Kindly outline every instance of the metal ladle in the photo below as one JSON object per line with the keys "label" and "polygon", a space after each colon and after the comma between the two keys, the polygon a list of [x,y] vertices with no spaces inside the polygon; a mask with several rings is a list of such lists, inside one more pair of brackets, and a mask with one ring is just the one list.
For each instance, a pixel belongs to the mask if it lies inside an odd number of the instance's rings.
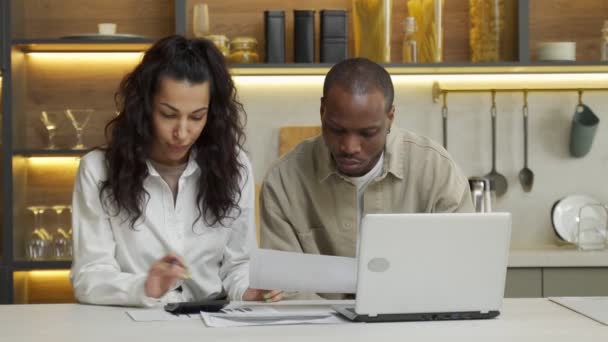
{"label": "metal ladle", "polygon": [[496,91],[492,89],[492,104],[491,108],[492,130],[492,168],[490,172],[486,176],[494,187],[495,192],[497,196],[501,196],[505,194],[509,185],[505,176],[496,171],[496,127],[497,113],[495,99]]}
{"label": "metal ladle", "polygon": [[519,174],[519,180],[522,187],[525,192],[530,192],[532,188],[534,180],[534,174],[532,170],[528,166],[528,110],[527,95],[527,91],[524,91],[524,104],[522,109],[523,113],[523,121],[524,143],[524,165]]}

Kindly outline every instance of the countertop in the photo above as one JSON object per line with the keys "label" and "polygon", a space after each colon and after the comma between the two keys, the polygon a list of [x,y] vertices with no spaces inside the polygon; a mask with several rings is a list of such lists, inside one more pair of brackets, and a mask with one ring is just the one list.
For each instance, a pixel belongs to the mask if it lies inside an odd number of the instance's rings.
{"label": "countertop", "polygon": [[548,245],[524,247],[513,246],[510,251],[508,267],[515,268],[540,267],[608,267],[608,249],[597,251],[582,251],[571,245],[567,245],[559,246],[555,244],[548,244]]}

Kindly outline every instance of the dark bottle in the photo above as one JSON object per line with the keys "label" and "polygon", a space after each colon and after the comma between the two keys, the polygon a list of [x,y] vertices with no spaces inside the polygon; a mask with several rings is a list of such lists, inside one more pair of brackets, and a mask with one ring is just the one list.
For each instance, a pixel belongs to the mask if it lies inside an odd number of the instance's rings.
{"label": "dark bottle", "polygon": [[294,10],[294,63],[314,63],[315,56],[314,39],[315,36],[314,31],[314,10]]}
{"label": "dark bottle", "polygon": [[285,63],[285,11],[265,11],[264,14],[265,40],[265,59],[266,63]]}

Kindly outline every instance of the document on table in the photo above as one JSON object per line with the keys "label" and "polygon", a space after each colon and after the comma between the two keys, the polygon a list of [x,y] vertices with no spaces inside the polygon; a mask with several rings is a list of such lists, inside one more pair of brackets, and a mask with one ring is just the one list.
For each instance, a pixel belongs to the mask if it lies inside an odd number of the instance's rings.
{"label": "document on table", "polygon": [[242,326],[265,325],[310,324],[340,324],[349,322],[336,315],[334,311],[329,307],[291,306],[249,306],[245,305],[241,306],[228,306],[219,312],[201,312],[201,316],[205,324],[209,327],[231,327]]}
{"label": "document on table", "polygon": [[313,292],[320,293],[356,293],[356,278],[357,266],[355,258],[298,253],[261,249],[257,249],[251,254],[250,269],[250,287],[262,289],[273,289],[287,291]]}
{"label": "document on table", "polygon": [[200,319],[200,316],[197,314],[189,314],[175,315],[163,310],[162,308],[151,308],[149,309],[137,309],[126,311],[127,315],[131,317],[131,319],[137,322],[162,321],[191,320],[196,319]]}
{"label": "document on table", "polygon": [[565,307],[605,325],[608,325],[608,297],[551,297],[548,299]]}

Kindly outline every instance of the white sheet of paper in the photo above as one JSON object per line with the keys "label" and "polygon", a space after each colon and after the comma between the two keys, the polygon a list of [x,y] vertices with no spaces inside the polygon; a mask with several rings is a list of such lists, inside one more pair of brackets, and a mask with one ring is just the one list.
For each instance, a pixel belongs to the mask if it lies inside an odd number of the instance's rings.
{"label": "white sheet of paper", "polygon": [[550,297],[549,300],[568,308],[578,313],[594,320],[605,325],[608,325],[608,297]]}
{"label": "white sheet of paper", "polygon": [[355,258],[297,253],[262,249],[257,249],[251,254],[250,269],[250,287],[254,288],[290,291],[325,293],[356,293],[356,276],[357,266]]}
{"label": "white sheet of paper", "polygon": [[200,319],[200,316],[197,314],[192,314],[174,315],[161,309],[157,308],[150,309],[140,309],[130,310],[126,312],[134,321],[138,322],[161,321],[168,321],[187,320]]}
{"label": "white sheet of paper", "polygon": [[290,310],[284,310],[280,307],[260,306],[249,306],[245,305],[226,308],[217,313],[201,312],[201,316],[205,324],[209,327],[229,327],[242,326],[265,325],[308,324],[335,324],[348,323],[347,321],[335,315],[333,310],[328,307],[316,308],[312,308],[309,306],[300,306],[302,307],[290,306]]}

